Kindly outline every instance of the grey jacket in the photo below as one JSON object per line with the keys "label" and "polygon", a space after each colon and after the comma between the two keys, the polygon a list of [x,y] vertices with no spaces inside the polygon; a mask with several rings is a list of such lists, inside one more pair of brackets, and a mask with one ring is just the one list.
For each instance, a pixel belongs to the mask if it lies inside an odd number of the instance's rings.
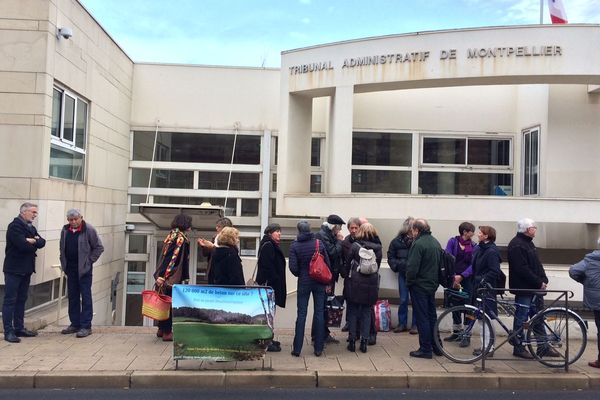
{"label": "grey jacket", "polygon": [[[91,272],[93,263],[97,261],[104,250],[104,248],[95,228],[90,224],[82,220],[82,230],[78,238],[78,266],[79,278]],[[60,243],[59,247],[60,251],[60,261],[62,270],[66,272],[66,266],[67,262],[66,258],[65,247],[66,235],[69,228],[69,224],[67,224],[62,227],[60,238]]]}
{"label": "grey jacket", "polygon": [[586,307],[593,310],[600,310],[600,250],[596,250],[586,255],[583,260],[572,266],[569,270],[569,274],[571,278],[583,284],[584,288],[583,302]]}

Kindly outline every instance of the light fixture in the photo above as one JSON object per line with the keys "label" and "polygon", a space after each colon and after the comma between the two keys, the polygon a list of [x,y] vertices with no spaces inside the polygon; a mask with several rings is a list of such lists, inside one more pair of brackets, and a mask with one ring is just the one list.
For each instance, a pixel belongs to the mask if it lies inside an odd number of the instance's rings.
{"label": "light fixture", "polygon": [[73,32],[71,28],[65,27],[61,27],[63,28],[58,28],[57,34],[57,38],[63,37],[61,38],[67,39],[71,38],[73,36]]}

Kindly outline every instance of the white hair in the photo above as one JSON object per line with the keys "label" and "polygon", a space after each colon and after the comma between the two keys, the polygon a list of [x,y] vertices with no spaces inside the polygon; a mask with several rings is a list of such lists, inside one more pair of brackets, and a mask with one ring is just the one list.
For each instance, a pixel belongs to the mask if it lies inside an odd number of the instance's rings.
{"label": "white hair", "polygon": [[80,210],[73,208],[71,209],[69,209],[66,214],[67,218],[72,218],[81,216],[81,214]]}
{"label": "white hair", "polygon": [[529,218],[521,218],[517,223],[517,231],[521,233],[522,233],[526,232],[528,228],[535,226],[535,221]]}
{"label": "white hair", "polygon": [[29,202],[24,202],[20,207],[20,213],[22,213],[27,210],[31,208],[37,208],[38,206],[37,204]]}

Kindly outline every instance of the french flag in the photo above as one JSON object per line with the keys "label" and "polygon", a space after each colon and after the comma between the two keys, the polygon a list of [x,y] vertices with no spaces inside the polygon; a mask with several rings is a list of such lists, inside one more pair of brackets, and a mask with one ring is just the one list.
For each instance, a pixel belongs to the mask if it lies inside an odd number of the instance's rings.
{"label": "french flag", "polygon": [[552,24],[567,24],[567,17],[562,0],[548,0],[548,4],[551,18]]}

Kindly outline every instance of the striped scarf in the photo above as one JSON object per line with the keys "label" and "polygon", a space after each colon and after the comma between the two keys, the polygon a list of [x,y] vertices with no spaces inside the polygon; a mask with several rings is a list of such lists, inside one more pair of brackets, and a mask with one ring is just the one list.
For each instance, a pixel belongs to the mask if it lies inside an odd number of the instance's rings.
{"label": "striped scarf", "polygon": [[162,254],[164,258],[166,256],[171,245],[171,244],[175,243],[175,249],[174,249],[166,269],[164,277],[166,279],[173,273],[176,268],[176,261],[179,254],[184,243],[189,241],[185,234],[178,229],[180,228],[176,228],[171,230],[163,242],[163,247]]}

